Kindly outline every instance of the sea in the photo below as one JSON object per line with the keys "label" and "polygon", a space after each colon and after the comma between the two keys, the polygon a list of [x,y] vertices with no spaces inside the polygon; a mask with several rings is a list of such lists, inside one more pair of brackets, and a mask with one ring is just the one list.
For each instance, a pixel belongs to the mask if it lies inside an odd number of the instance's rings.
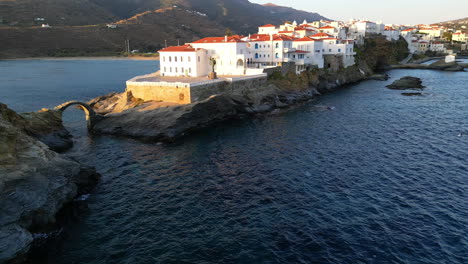
{"label": "sea", "polygon": [[[312,101],[289,109],[247,119],[223,122],[193,133],[173,143],[144,142],[120,137],[87,135],[84,113],[71,107],[64,114],[64,125],[73,133],[75,146],[65,154],[96,168],[103,177],[92,194],[79,198],[86,203],[86,209],[55,233],[61,234],[30,256],[28,263],[70,264],[139,263],[328,263],[468,263],[468,73],[424,70],[392,70],[388,81],[365,81],[322,96]],[[19,112],[37,111],[43,108],[51,108],[69,100],[85,101],[112,92],[123,92],[127,79],[159,70],[158,61],[108,60],[0,60],[0,102]],[[420,77],[426,87],[418,96],[404,96],[404,92],[384,87],[402,76]]]}

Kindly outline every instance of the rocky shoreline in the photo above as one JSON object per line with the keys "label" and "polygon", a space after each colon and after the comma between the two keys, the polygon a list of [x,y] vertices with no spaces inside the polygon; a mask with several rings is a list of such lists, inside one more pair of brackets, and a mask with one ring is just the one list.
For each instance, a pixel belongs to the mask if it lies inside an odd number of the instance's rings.
{"label": "rocky shoreline", "polygon": [[153,109],[152,105],[158,102],[140,102],[129,92],[118,94],[114,93],[96,98],[87,103],[98,113],[105,116],[93,127],[93,133],[103,135],[110,135],[137,138],[145,140],[169,142],[186,135],[195,130],[209,126],[214,123],[234,119],[240,119],[255,115],[267,113],[277,109],[284,109],[315,98],[321,94],[334,91],[347,85],[372,78],[385,80],[389,76],[381,75],[374,76],[372,71],[368,65],[364,63],[334,72],[318,69],[307,71],[297,75],[292,71],[285,74],[276,73],[271,76],[266,87],[261,88],[264,92],[260,94],[251,94],[243,96],[235,95],[215,95],[205,100],[191,104],[159,107]]}
{"label": "rocky shoreline", "polygon": [[[357,64],[347,68],[337,67],[333,69],[310,69],[298,75],[294,71],[270,73],[267,84],[257,91],[239,95],[215,95],[205,100],[187,105],[161,105],[161,102],[145,102],[135,97],[130,93],[114,93],[91,100],[88,104],[99,114],[104,116],[90,129],[94,134],[120,136],[157,141],[173,141],[194,131],[227,120],[244,118],[269,113],[277,109],[285,109],[313,99],[322,94],[335,91],[354,83],[369,79],[385,80],[389,77],[385,75],[374,75],[375,71],[400,60],[405,56],[399,49],[404,47],[406,52],[406,43],[392,43],[377,39],[370,42],[382,42],[382,45],[367,45],[361,52],[367,56],[358,57]],[[93,168],[87,167],[56,152],[65,150],[72,146],[71,136],[63,126],[60,111],[45,109],[39,112],[20,115],[0,104],[0,257],[0,263],[23,260],[29,249],[33,240],[32,230],[37,231],[56,222],[56,215],[64,206],[80,195],[88,191],[97,183],[99,176]]]}
{"label": "rocky shoreline", "polygon": [[[78,196],[88,192],[96,185],[100,177],[94,168],[85,166],[65,156],[53,151],[36,137],[43,135],[58,133],[55,113],[49,112],[34,113],[24,117],[7,108],[5,104],[0,104],[0,263],[18,263],[24,260],[33,242],[33,232],[40,232],[44,228],[56,224],[56,215],[62,208]],[[50,136],[46,140],[56,137]]]}

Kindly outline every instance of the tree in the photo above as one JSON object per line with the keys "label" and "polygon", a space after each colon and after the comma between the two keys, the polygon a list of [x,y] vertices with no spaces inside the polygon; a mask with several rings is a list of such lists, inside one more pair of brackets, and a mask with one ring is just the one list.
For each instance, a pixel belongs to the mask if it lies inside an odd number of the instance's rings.
{"label": "tree", "polygon": [[444,38],[449,41],[452,41],[452,38],[453,36],[451,32],[444,32],[442,36]]}
{"label": "tree", "polygon": [[230,28],[226,28],[225,32],[225,36],[232,36],[233,34]]}

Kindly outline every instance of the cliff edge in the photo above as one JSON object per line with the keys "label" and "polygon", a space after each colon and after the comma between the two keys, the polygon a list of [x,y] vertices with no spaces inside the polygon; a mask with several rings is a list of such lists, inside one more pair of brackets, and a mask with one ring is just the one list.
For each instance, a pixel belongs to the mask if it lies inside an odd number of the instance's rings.
{"label": "cliff edge", "polygon": [[48,146],[28,134],[24,118],[8,108],[4,104],[0,104],[0,264],[23,259],[27,253],[33,241],[33,235],[31,230],[41,230],[41,227],[55,223],[55,216],[60,209],[79,195],[87,192],[97,183],[99,176],[93,168],[84,166],[77,162],[50,150]]}

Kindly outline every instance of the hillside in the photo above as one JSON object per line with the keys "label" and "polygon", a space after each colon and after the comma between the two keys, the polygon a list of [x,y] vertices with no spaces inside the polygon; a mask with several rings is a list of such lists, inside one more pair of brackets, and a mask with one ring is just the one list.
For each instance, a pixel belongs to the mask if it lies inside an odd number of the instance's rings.
{"label": "hillside", "polygon": [[[265,6],[251,3],[247,0],[0,0],[0,39],[2,39],[2,49],[0,49],[0,58],[10,57],[85,55],[108,54],[114,54],[125,50],[125,42],[128,38],[131,42],[131,49],[155,52],[164,45],[166,40],[170,46],[209,36],[222,36],[227,28],[238,34],[247,34],[256,32],[259,26],[266,24],[280,24],[287,20],[296,20],[301,23],[304,19],[310,21],[322,19],[320,15],[290,8],[271,5]],[[107,29],[106,23],[118,23],[118,29]],[[41,23],[49,23],[51,28],[40,28]],[[46,21],[34,21],[35,18],[44,18]]]}
{"label": "hillside", "polygon": [[459,19],[448,21],[442,22],[438,24],[464,24],[468,25],[468,17],[460,19]]}
{"label": "hillside", "polygon": [[[247,0],[0,0],[0,24],[7,26],[17,26],[21,27],[39,25],[46,22],[53,26],[88,25],[108,23],[129,18],[143,12],[155,10],[166,7],[176,6],[206,14],[210,20],[239,33],[246,33],[250,32],[260,25],[268,23],[281,23],[287,20],[318,20],[324,18],[318,14],[296,10],[291,8],[269,5],[264,6],[251,3]],[[34,21],[35,18],[44,18],[46,21]],[[155,25],[161,21],[154,21]]]}
{"label": "hillside", "polygon": [[[155,52],[164,46],[166,39],[169,46],[179,43],[190,42],[203,37],[224,34],[224,28],[205,17],[188,12],[180,8],[172,8],[170,9],[153,11],[140,15],[128,20],[120,21],[117,29],[109,29],[104,25],[42,28],[38,27],[0,27],[0,39],[2,39],[2,47],[0,51],[0,58],[32,57],[41,56],[71,56],[116,55],[125,50],[125,40],[130,40],[131,49],[137,49],[141,51]],[[157,24],[152,23],[159,20]]]}

